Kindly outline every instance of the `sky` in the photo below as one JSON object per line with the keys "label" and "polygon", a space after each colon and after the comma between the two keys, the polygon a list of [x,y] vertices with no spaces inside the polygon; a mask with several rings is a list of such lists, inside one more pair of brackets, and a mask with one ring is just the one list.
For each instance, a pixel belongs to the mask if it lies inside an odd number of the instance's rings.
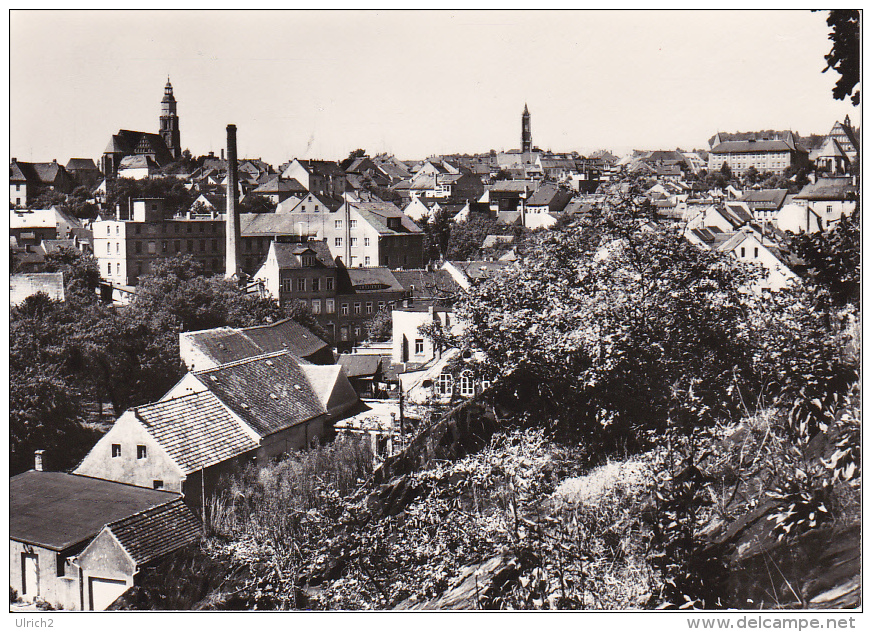
{"label": "sky", "polygon": [[860,109],[831,97],[837,73],[822,73],[830,46],[825,11],[463,11],[459,12],[379,11],[213,11],[14,11],[10,12],[10,152],[20,160],[65,162],[72,157],[97,158],[119,128],[157,133],[164,86],[170,76],[178,104],[182,145],[196,155],[221,152],[227,123],[237,124],[239,157],[260,157],[276,166],[293,158],[343,159],[355,147],[412,160],[436,154],[509,150],[520,146],[520,112],[529,104],[534,145],[555,151],[703,148],[716,132],[791,129],[802,134],[825,133],[847,114],[859,125]]}

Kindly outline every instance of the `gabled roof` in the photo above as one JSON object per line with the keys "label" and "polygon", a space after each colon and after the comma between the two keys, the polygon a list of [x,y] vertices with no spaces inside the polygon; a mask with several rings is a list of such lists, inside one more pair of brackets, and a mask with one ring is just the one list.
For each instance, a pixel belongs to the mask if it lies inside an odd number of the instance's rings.
{"label": "gabled roof", "polygon": [[443,298],[453,295],[458,295],[461,289],[451,276],[446,270],[395,270],[391,273],[406,292],[412,292],[413,298],[427,299],[432,298]]}
{"label": "gabled roof", "polygon": [[300,367],[300,361],[286,351],[247,359],[194,373],[200,381],[225,405],[263,437],[304,422],[327,412]]}
{"label": "gabled roof", "polygon": [[303,166],[309,173],[314,173],[325,176],[339,177],[343,177],[345,172],[341,168],[338,163],[332,161],[316,160],[305,160],[298,160],[299,164]]}
{"label": "gabled roof", "polygon": [[97,171],[98,169],[92,158],[71,158],[68,162],[65,168],[69,171],[84,170],[92,170]]}
{"label": "gabled roof", "polygon": [[186,475],[258,448],[258,442],[239,423],[215,395],[209,391],[204,391],[133,408],[134,417],[144,425],[148,432]]}
{"label": "gabled roof", "polygon": [[271,237],[280,236],[292,236],[296,234],[295,218],[291,215],[275,213],[242,213],[240,216],[240,228],[242,236],[246,237],[251,236],[267,236]]}
{"label": "gabled roof", "polygon": [[286,350],[299,357],[304,358],[311,356],[329,346],[304,326],[289,318],[271,324],[246,328],[239,330],[260,348],[262,353],[269,353]]}
{"label": "gabled roof", "polygon": [[308,192],[306,188],[294,178],[284,179],[279,176],[274,176],[253,190],[253,193],[260,194],[274,194],[286,192],[294,194],[301,194],[305,195]]}
{"label": "gabled roof", "polygon": [[140,132],[129,130],[119,130],[118,134],[113,135],[104,153],[119,153],[126,156],[141,152],[137,152],[138,147],[144,148],[154,155],[156,161],[161,167],[173,162],[173,157],[160,134]]}
{"label": "gabled roof", "polygon": [[198,539],[202,532],[200,524],[181,498],[171,502],[145,510],[133,515],[111,523],[106,526],[137,565],[143,565],[172,552]]}
{"label": "gabled roof", "polygon": [[776,209],[781,207],[788,193],[788,189],[762,189],[746,191],[738,200],[757,206],[763,205],[770,206],[774,206]]}
{"label": "gabled roof", "polygon": [[736,228],[740,227],[753,221],[753,216],[748,213],[744,206],[740,203],[725,202],[723,209],[718,209],[723,216]]}
{"label": "gabled roof", "polygon": [[207,356],[217,364],[223,364],[260,355],[264,352],[249,338],[239,330],[226,327],[222,327],[206,330],[186,332],[181,334],[199,351]]}
{"label": "gabled roof", "polygon": [[91,539],[106,525],[129,517],[144,510],[170,503],[179,498],[179,494],[145,488],[68,473],[31,470],[10,478],[10,505],[9,522],[11,539],[58,551],[62,551]]}
{"label": "gabled roof", "polygon": [[530,180],[498,180],[490,187],[489,191],[493,193],[498,192],[516,192],[523,193],[529,191],[537,191],[537,183]]}
{"label": "gabled roof", "polygon": [[58,252],[61,248],[74,249],[76,248],[76,243],[74,239],[43,239],[40,245],[45,253]]}
{"label": "gabled roof", "polygon": [[331,268],[337,267],[329,250],[329,246],[323,240],[311,240],[305,243],[293,243],[273,242],[269,247],[274,251],[279,269],[299,269],[303,267],[300,256],[307,252],[313,253],[322,267]]}
{"label": "gabled roof", "polygon": [[[412,220],[393,204],[385,202],[346,202],[381,235],[390,235],[408,233],[420,233],[424,232]],[[388,218],[400,218],[400,224],[399,228],[389,228]]]}
{"label": "gabled roof", "polygon": [[816,182],[806,185],[793,199],[816,200],[845,200],[854,199],[857,193],[857,189],[852,182],[852,178],[848,177],[825,178],[821,177]]}

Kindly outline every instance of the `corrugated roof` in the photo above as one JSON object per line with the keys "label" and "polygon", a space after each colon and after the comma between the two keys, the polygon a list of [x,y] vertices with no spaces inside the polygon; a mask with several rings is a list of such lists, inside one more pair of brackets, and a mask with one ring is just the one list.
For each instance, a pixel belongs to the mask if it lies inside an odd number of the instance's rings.
{"label": "corrugated roof", "polygon": [[301,370],[298,359],[286,352],[268,354],[194,373],[205,386],[236,414],[263,437],[324,414],[326,410]]}
{"label": "corrugated roof", "polygon": [[135,416],[147,429],[149,433],[186,474],[208,467],[258,448],[258,443],[243,429],[213,393],[205,391],[141,406],[134,409]]}
{"label": "corrugated roof", "polygon": [[10,478],[10,538],[54,550],[60,551],[93,538],[105,525],[128,517],[144,510],[171,502],[179,498],[179,494],[137,487],[120,483],[60,472],[30,471]]}
{"label": "corrugated roof", "polygon": [[179,499],[168,503],[142,511],[136,514],[110,524],[106,526],[132,558],[137,565],[145,564],[174,551],[196,540],[201,533],[201,526],[191,510]]}

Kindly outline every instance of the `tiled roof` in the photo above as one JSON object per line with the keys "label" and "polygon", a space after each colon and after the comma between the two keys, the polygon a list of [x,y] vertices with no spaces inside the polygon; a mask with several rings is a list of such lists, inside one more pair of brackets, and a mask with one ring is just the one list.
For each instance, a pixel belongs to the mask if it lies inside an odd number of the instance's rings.
{"label": "tiled roof", "polygon": [[261,349],[261,353],[269,353],[286,350],[299,357],[306,358],[328,347],[327,343],[316,336],[309,330],[292,319],[286,319],[272,324],[241,329],[240,331],[257,345]]}
{"label": "tiled roof", "polygon": [[[423,233],[420,228],[394,204],[385,202],[349,202],[352,208],[358,211],[362,218],[369,223],[382,235],[388,235],[408,233]],[[400,218],[400,227],[395,229],[388,227],[388,218]]]}
{"label": "tiled roof", "polygon": [[10,478],[9,538],[59,551],[93,538],[106,525],[147,509],[171,502],[179,498],[178,494],[61,472],[31,471]]}
{"label": "tiled roof", "polygon": [[76,247],[75,239],[43,239],[41,243],[42,248],[47,254],[51,252],[57,252],[62,248],[75,249]]}
{"label": "tiled roof", "polygon": [[239,330],[223,327],[207,330],[188,332],[182,334],[187,339],[200,351],[208,356],[217,364],[223,364],[260,355],[264,352],[252,340]]}
{"label": "tiled roof", "polygon": [[759,190],[753,190],[745,192],[739,199],[750,204],[759,205],[765,204],[768,205],[773,205],[778,209],[783,204],[789,189],[761,189]]}
{"label": "tiled roof", "polygon": [[243,429],[213,393],[205,391],[141,406],[134,409],[135,416],[186,475],[258,448],[258,442]]}
{"label": "tiled roof", "polygon": [[532,181],[522,180],[500,180],[495,182],[489,190],[492,192],[516,192],[535,191],[537,187],[536,183]]}
{"label": "tiled roof", "polygon": [[328,246],[323,240],[311,240],[306,243],[291,243],[275,242],[271,244],[276,256],[277,262],[280,269],[287,269],[302,268],[302,263],[298,256],[307,250],[313,251],[317,259],[323,267],[330,268],[336,267]]}
{"label": "tiled roof", "polygon": [[785,140],[760,140],[754,141],[749,140],[745,141],[729,141],[723,142],[714,147],[710,152],[715,154],[736,153],[761,152],[778,152],[791,151],[791,146]]}
{"label": "tiled roof", "polygon": [[107,525],[109,529],[137,565],[145,564],[174,551],[196,540],[201,535],[201,525],[181,498],[162,505],[145,510]]}
{"label": "tiled roof", "polygon": [[167,148],[163,138],[158,134],[141,132],[129,130],[119,130],[118,134],[113,135],[104,153],[121,153],[125,155],[131,155],[135,153],[138,145],[145,144],[154,155],[155,159],[160,166],[164,166],[173,161],[172,155]]}
{"label": "tiled roof", "polygon": [[240,216],[240,228],[242,236],[284,236],[295,235],[295,224],[294,217],[288,214],[266,213],[242,213]]}
{"label": "tiled roof", "polygon": [[404,290],[411,292],[414,286],[413,298],[437,298],[458,293],[462,290],[446,270],[395,270],[391,273]]}
{"label": "tiled roof", "polygon": [[97,167],[92,158],[71,158],[68,162],[65,168],[69,171],[72,170],[97,170]]}
{"label": "tiled roof", "polygon": [[265,194],[286,192],[295,193],[300,193],[304,194],[308,192],[306,188],[295,179],[283,179],[279,176],[275,176],[257,187],[253,192]]}
{"label": "tiled roof", "polygon": [[194,373],[202,383],[236,414],[262,436],[266,436],[326,413],[325,409],[300,368],[299,361],[286,351],[274,354],[268,354]]}
{"label": "tiled roof", "polygon": [[748,223],[753,221],[753,216],[749,214],[741,204],[731,203],[727,202],[722,210],[722,214],[737,228]]}
{"label": "tiled roof", "polygon": [[344,172],[336,162],[319,160],[299,160],[298,162],[311,173],[316,173],[320,175],[338,177],[344,176]]}
{"label": "tiled roof", "polygon": [[379,370],[382,360],[380,356],[359,354],[341,354],[338,360],[338,364],[342,366],[349,378],[360,377],[370,377],[375,375]]}
{"label": "tiled roof", "polygon": [[857,188],[852,184],[852,180],[849,176],[848,178],[820,178],[814,183],[806,185],[794,199],[809,200],[845,200],[852,199],[856,196]]}

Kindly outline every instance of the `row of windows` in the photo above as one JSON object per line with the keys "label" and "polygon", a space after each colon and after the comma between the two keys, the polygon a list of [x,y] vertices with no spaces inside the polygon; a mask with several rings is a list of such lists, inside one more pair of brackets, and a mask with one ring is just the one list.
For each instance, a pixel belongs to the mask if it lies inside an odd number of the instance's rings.
{"label": "row of windows", "polygon": [[[342,247],[343,241],[343,237],[334,237],[334,247]],[[358,237],[350,237],[350,246],[354,247],[358,246]],[[363,237],[363,243],[364,247],[368,247],[371,245],[371,241],[369,237]]]}
{"label": "row of windows", "polygon": [[[111,449],[112,458],[118,458],[122,456],[122,449],[121,444],[112,444]],[[147,458],[147,450],[146,446],[142,445],[137,445],[137,459],[142,460]]]}
{"label": "row of windows", "polygon": [[[211,227],[208,232],[216,235],[220,222],[184,222],[186,228],[185,233],[193,233],[195,224],[199,226],[198,232],[202,234],[207,232],[207,225]],[[169,223],[160,223],[160,233],[165,234],[171,231],[178,235],[182,232],[181,227],[183,222],[173,222],[174,230],[172,231],[168,230]],[[134,229],[134,233],[138,235],[142,234],[143,223],[133,223]],[[121,234],[120,228],[121,224],[117,223],[115,226],[115,234],[116,236]],[[112,224],[107,226],[107,235],[111,235]]]}
{"label": "row of windows", "polygon": [[[142,275],[144,271],[148,266],[148,261],[143,266],[143,262],[139,261],[135,263],[136,276]],[[221,262],[220,258],[213,258],[211,261],[211,267],[214,272],[220,271],[221,266]],[[116,275],[123,275],[123,263],[119,262],[115,266]],[[112,262],[107,262],[107,272],[110,277],[113,273],[113,266]],[[207,265],[207,261],[200,261],[205,265]]]}
{"label": "row of windows", "polygon": [[[440,395],[447,396],[453,395],[455,382],[458,387],[458,394],[463,397],[472,397],[475,393],[475,381],[471,371],[465,371],[460,375],[459,379],[455,381],[454,377],[449,373],[444,373],[440,374],[437,384],[437,388]],[[480,385],[482,391],[487,390],[490,386],[490,381],[482,381]]]}
{"label": "row of windows", "polygon": [[[310,278],[312,279],[300,278],[296,279],[296,292],[307,292],[307,284],[310,292],[315,292],[321,291],[321,277]],[[281,292],[289,293],[293,291],[293,279],[282,279],[281,288]],[[334,277],[325,277],[325,291],[334,291]]]}

